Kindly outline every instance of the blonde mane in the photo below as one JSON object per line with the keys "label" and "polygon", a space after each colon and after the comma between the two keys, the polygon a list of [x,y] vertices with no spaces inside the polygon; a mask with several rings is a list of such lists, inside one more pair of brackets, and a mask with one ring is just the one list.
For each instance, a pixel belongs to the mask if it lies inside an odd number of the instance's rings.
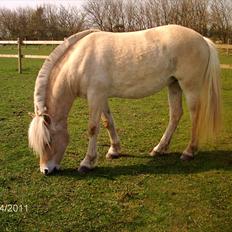
{"label": "blonde mane", "polygon": [[34,96],[34,100],[35,114],[40,116],[43,115],[46,110],[45,101],[46,97],[46,93],[48,82],[52,69],[54,66],[70,47],[78,41],[89,34],[94,32],[98,32],[100,30],[95,29],[91,29],[73,35],[68,38],[60,45],[54,49],[54,50],[45,61],[43,65],[38,74],[35,85]]}
{"label": "blonde mane", "polygon": [[44,117],[47,116],[49,117],[46,112],[46,106],[45,104],[47,92],[47,88],[49,81],[50,75],[54,66],[62,57],[69,48],[84,37],[91,33],[100,31],[99,30],[91,29],[73,35],[68,38],[60,45],[54,49],[54,50],[45,61],[43,65],[38,74],[35,85],[34,96],[34,105],[35,115],[29,127],[28,135],[29,143],[29,147],[31,147],[35,153],[42,155],[46,145],[49,145],[50,141],[50,134],[45,121]]}

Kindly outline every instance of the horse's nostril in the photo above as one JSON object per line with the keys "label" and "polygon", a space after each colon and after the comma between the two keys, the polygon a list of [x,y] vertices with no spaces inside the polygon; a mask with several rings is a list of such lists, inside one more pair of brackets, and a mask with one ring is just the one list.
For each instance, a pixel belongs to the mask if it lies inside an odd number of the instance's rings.
{"label": "horse's nostril", "polygon": [[48,175],[48,169],[44,169],[44,174],[47,175]]}

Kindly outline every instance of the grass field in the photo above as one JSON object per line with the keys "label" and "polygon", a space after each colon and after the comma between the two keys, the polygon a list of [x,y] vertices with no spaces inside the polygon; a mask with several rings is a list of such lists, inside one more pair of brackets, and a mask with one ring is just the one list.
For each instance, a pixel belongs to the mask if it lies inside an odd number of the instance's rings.
{"label": "grass field", "polygon": [[[77,168],[87,149],[87,125],[88,115],[86,101],[77,99],[69,116],[69,130],[71,140],[62,163],[62,171],[50,176],[44,176],[39,172],[38,161],[28,148],[27,141],[27,131],[30,120],[28,113],[33,111],[33,91],[36,75],[43,61],[39,60],[23,60],[23,74],[17,74],[17,59],[0,59],[0,91],[1,95],[0,106],[0,231],[118,231],[142,231],[146,232],[159,231],[216,231],[232,232],[232,70],[222,70],[222,81],[224,113],[224,130],[217,143],[203,145],[201,150],[192,162],[184,163],[179,160],[179,156],[188,142],[190,121],[185,105],[184,115],[172,141],[170,149],[171,153],[164,157],[151,157],[147,154],[159,140],[168,122],[168,107],[166,89],[156,95],[139,100],[133,100],[111,99],[110,103],[122,144],[122,156],[119,160],[108,161],[104,157],[110,144],[106,132],[102,127],[98,142],[98,151],[100,155],[98,166],[95,171],[87,175],[78,175]],[[50,51],[50,47],[29,47],[27,53],[32,54],[46,54]],[[4,212],[4,207],[11,204],[23,207],[17,212]],[[221,63],[232,62],[232,57],[221,56]],[[5,47],[0,49],[0,53],[7,52],[11,53],[12,49]]]}

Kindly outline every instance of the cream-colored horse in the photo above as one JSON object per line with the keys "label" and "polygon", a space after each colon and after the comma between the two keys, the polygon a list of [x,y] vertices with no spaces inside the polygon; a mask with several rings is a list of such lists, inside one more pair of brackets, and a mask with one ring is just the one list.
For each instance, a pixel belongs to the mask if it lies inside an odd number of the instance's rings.
{"label": "cream-colored horse", "polygon": [[169,92],[170,120],[167,128],[158,145],[154,147],[151,156],[166,152],[172,136],[182,115],[182,92],[184,93],[190,113],[192,122],[192,133],[191,140],[181,156],[181,160],[188,160],[192,158],[198,147],[199,139],[214,135],[218,130],[220,123],[220,67],[217,52],[212,42],[191,29],[175,25],[168,25],[142,31],[125,33],[114,33],[89,30],[73,35],[53,51],[42,67],[38,75],[35,86],[34,99],[35,115],[30,125],[29,132],[29,146],[40,155],[40,171],[47,174],[60,167],[60,163],[68,143],[67,120],[68,114],[74,100],[77,96],[87,98],[89,109],[89,143],[87,153],[79,168],[79,172],[87,172],[95,167],[97,159],[96,142],[99,129],[99,121],[101,116],[109,133],[111,145],[106,157],[115,158],[119,156],[120,148],[120,143],[109,108],[107,99],[111,97],[130,98],[142,98],[155,93],[167,86]]}

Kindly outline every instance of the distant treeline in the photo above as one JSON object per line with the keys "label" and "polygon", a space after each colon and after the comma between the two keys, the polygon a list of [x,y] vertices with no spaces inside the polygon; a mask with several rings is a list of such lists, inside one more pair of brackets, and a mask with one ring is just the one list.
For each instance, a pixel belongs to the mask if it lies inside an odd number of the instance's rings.
{"label": "distant treeline", "polygon": [[192,28],[204,35],[225,42],[232,36],[232,0],[145,0],[141,1],[137,0],[87,0],[81,8],[74,7],[68,8],[61,6],[57,7],[52,5],[45,5],[41,6],[36,9],[30,8],[20,8],[13,10],[2,8],[0,10],[0,39],[15,39],[20,36],[23,39],[43,40],[62,39],[82,30],[89,28],[96,27],[102,30],[109,31],[131,31],[140,30],[167,24],[178,24]]}

